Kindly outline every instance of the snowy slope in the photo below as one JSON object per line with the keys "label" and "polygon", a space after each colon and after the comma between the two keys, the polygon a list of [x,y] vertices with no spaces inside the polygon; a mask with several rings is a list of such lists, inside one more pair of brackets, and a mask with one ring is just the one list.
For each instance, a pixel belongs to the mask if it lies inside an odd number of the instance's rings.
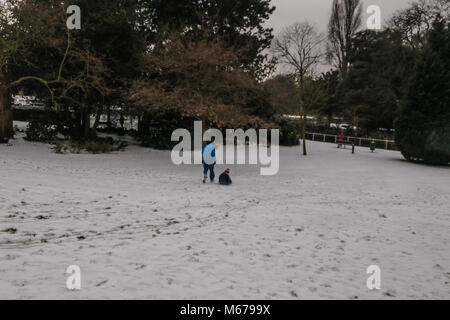
{"label": "snowy slope", "polygon": [[[201,183],[201,166],[173,166],[170,160],[170,153],[131,146],[124,152],[105,155],[53,154],[47,145],[26,142],[19,138],[10,146],[0,145],[0,299],[65,299],[191,299],[446,299],[450,299],[450,169],[424,166],[404,162],[398,152],[378,151],[373,154],[366,149],[357,149],[355,156],[330,144],[309,143],[309,157],[299,157],[300,148],[281,148],[280,174],[273,177],[261,177],[257,166],[231,166],[234,185],[230,188]],[[67,290],[65,270],[69,265],[80,265],[82,274],[82,290],[74,292]],[[382,290],[368,291],[366,268],[377,264],[382,269]]]}

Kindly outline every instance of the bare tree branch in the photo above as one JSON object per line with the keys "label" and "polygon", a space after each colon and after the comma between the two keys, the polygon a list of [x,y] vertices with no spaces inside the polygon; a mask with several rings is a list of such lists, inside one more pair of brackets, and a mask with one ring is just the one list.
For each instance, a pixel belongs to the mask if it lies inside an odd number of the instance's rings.
{"label": "bare tree branch", "polygon": [[324,45],[325,36],[319,33],[314,26],[307,22],[296,23],[284,29],[280,36],[275,39],[272,48],[272,52],[278,59],[280,63],[287,65],[292,69],[298,79],[301,86],[306,76],[313,71],[314,66],[320,63],[325,56]]}

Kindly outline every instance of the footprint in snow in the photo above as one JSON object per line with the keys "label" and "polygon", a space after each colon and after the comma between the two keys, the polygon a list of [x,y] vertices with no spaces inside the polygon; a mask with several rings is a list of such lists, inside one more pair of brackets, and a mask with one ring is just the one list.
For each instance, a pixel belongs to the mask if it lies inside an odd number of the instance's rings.
{"label": "footprint in snow", "polygon": [[96,287],[98,287],[102,286],[108,282],[108,280],[105,280],[101,282],[96,285]]}

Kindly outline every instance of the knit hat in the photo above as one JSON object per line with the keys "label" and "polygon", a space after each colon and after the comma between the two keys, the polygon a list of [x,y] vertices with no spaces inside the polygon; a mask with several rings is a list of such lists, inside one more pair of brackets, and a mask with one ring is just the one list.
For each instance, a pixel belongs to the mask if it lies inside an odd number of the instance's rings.
{"label": "knit hat", "polygon": [[229,174],[230,173],[230,169],[228,168],[224,171]]}

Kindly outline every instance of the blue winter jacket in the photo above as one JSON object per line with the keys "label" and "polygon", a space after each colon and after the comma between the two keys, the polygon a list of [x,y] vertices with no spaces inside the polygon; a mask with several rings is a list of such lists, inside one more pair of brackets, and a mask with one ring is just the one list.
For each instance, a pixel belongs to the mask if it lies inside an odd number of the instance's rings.
{"label": "blue winter jacket", "polygon": [[212,165],[216,163],[216,150],[214,145],[212,144],[208,144],[208,145],[204,147],[202,151],[203,161],[205,164]]}

